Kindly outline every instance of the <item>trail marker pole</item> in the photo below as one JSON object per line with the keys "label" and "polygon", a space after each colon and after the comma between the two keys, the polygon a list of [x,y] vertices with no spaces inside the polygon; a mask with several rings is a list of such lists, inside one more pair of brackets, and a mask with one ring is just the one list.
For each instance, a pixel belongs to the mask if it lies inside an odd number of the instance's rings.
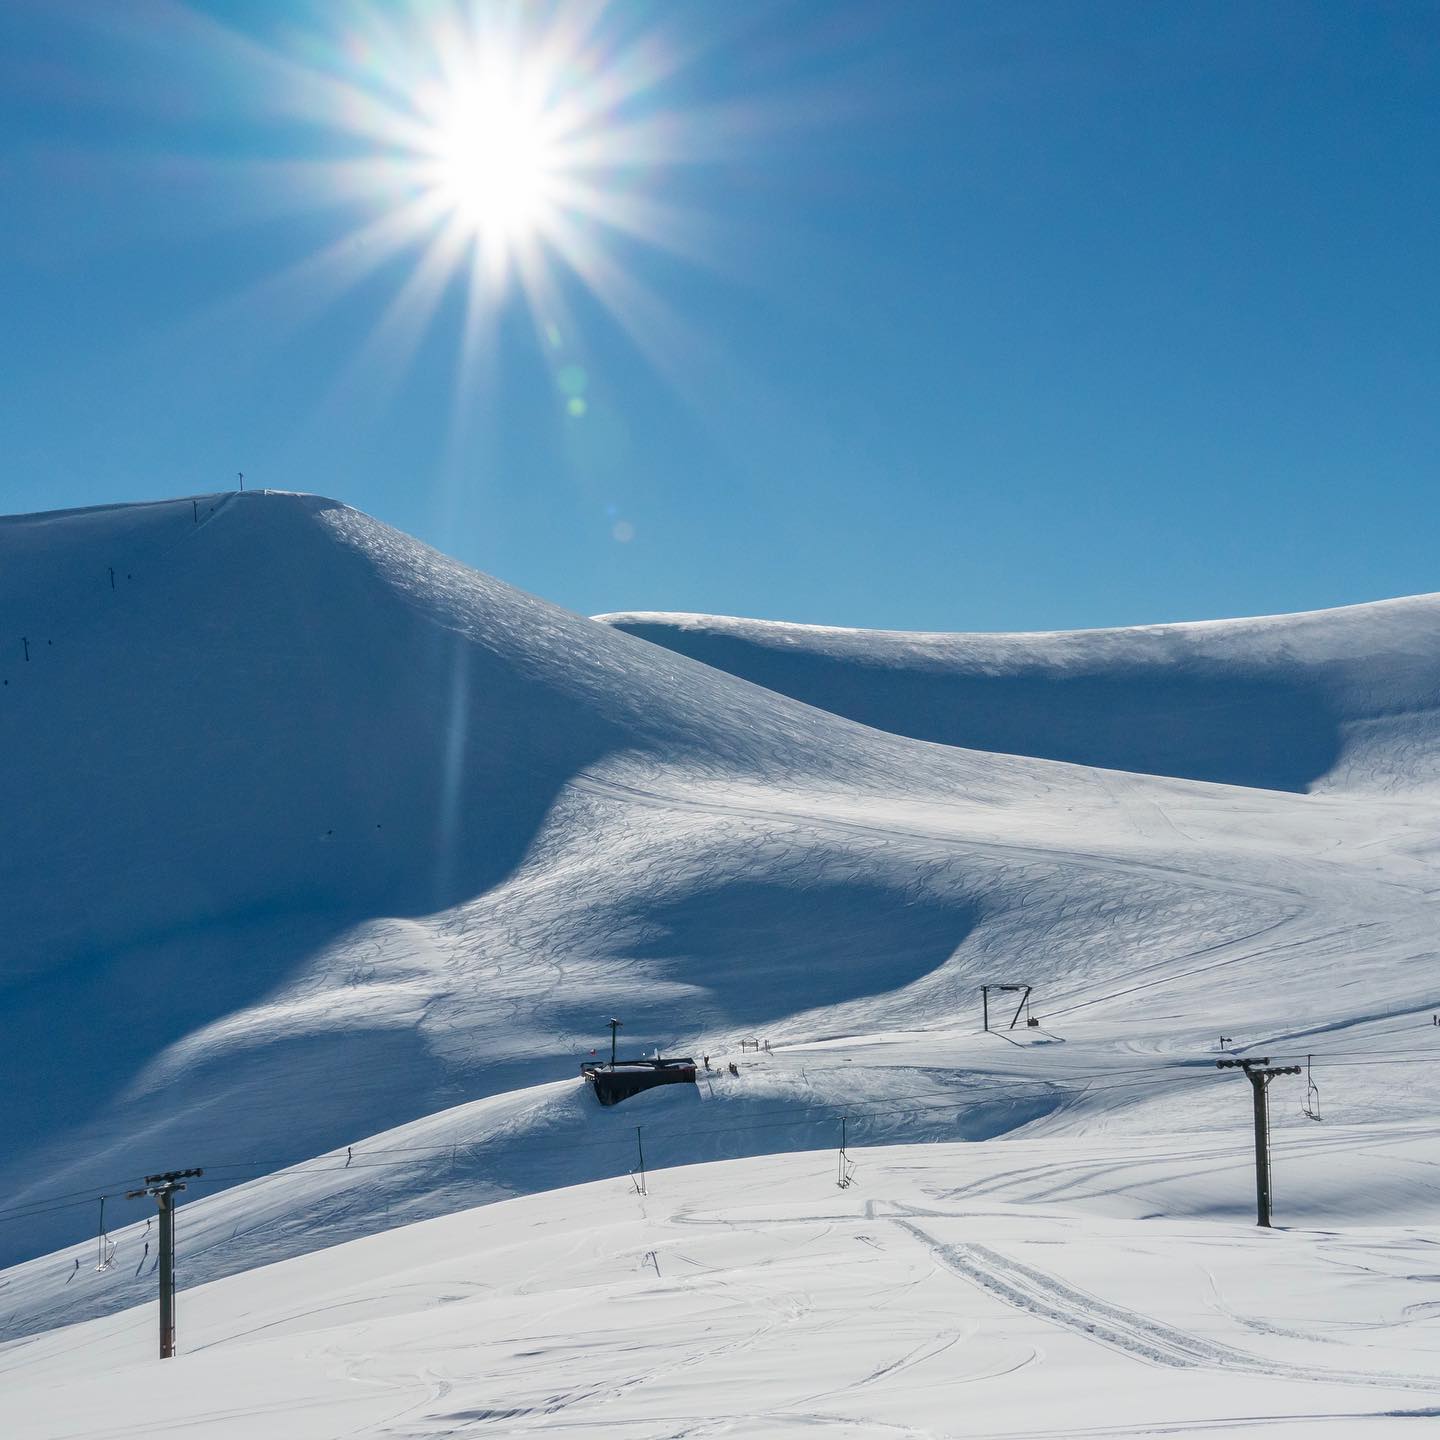
{"label": "trail marker pole", "polygon": [[1257,1206],[1257,1225],[1266,1228],[1271,1227],[1271,1193],[1268,1134],[1268,1085],[1276,1075],[1299,1074],[1301,1066],[1270,1067],[1268,1056],[1250,1059],[1216,1061],[1218,1069],[1237,1068],[1244,1072],[1252,1087],[1255,1140]]}
{"label": "trail marker pole", "polygon": [[643,1195],[647,1194],[642,1135],[642,1127],[636,1126],[638,1160],[639,1164],[639,1174],[638,1193]]}
{"label": "trail marker pole", "polygon": [[160,1359],[173,1358],[175,1351],[174,1205],[174,1194],[187,1188],[183,1181],[204,1174],[200,1167],[145,1176],[145,1188],[128,1193],[126,1198],[152,1197],[156,1200],[159,1212],[159,1355]]}

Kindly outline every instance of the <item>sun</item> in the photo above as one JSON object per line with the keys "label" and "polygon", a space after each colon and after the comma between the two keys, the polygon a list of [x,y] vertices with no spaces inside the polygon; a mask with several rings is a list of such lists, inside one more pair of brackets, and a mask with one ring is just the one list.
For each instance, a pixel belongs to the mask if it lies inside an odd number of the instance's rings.
{"label": "sun", "polygon": [[666,376],[685,376],[696,339],[647,273],[651,253],[702,267],[716,260],[704,218],[671,182],[682,166],[714,164],[754,141],[750,105],[693,112],[686,78],[705,53],[705,41],[623,0],[352,0],[321,27],[273,51],[221,25],[217,30],[246,62],[263,67],[265,105],[316,148],[280,171],[294,206],[335,216],[324,242],[246,292],[245,309],[263,302],[295,328],[354,290],[383,295],[375,323],[338,369],[330,389],[338,397],[393,394],[429,337],[444,330],[454,338],[452,418],[492,403],[496,368],[518,341],[513,320],[527,310],[542,354],[555,372],[557,413],[580,426],[592,407],[559,383],[599,310]]}
{"label": "sun", "polygon": [[505,241],[526,240],[543,228],[558,160],[547,138],[542,118],[503,94],[478,93],[461,97],[438,137],[436,183],[445,203],[480,234],[493,234]]}
{"label": "sun", "polygon": [[425,133],[423,176],[439,206],[496,259],[503,259],[511,250],[538,242],[553,230],[562,201],[567,163],[557,111],[545,98],[544,77],[528,73],[524,57],[502,50],[479,57],[471,72],[451,76],[432,103]]}

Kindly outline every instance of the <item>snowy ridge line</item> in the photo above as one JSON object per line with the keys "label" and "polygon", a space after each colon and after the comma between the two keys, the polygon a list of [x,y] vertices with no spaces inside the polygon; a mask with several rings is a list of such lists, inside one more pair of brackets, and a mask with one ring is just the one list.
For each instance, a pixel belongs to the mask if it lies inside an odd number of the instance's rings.
{"label": "snowy ridge line", "polygon": [[1400,609],[1440,599],[1440,591],[1387,597],[1298,611],[1283,611],[1195,620],[1166,621],[1124,626],[1097,626],[1056,630],[948,631],[891,629],[862,626],[848,626],[690,611],[641,610],[604,612],[589,617],[599,622],[617,626],[629,624],[669,624],[681,630],[711,628],[763,634],[782,640],[793,634],[848,639],[879,637],[944,652],[962,642],[981,640],[996,642],[1105,637],[1131,633],[1149,636],[1176,632],[1217,633],[1228,631],[1248,633],[1288,622],[1304,622]]}
{"label": "snowy ridge line", "polygon": [[217,496],[232,497],[241,493],[249,495],[270,495],[293,493],[265,488],[257,488],[252,490],[226,490],[160,498],[149,500],[126,501],[35,511],[15,512],[0,514],[0,527],[21,526],[35,522],[71,519],[76,517],[160,509],[192,500],[211,499]]}
{"label": "snowy ridge line", "polygon": [[[644,1127],[654,1139],[745,1133],[749,1130],[798,1127],[846,1117],[860,1124],[872,1119],[947,1111],[963,1104],[968,1093],[979,1090],[1001,1098],[1025,1088],[1037,1087],[1077,1095],[1153,1091],[1157,1085],[1173,1086],[1186,1081],[1212,1078],[1213,1057],[1203,1057],[1156,1067],[1117,1068],[1031,1078],[1011,1076],[968,1082],[964,1094],[933,1091],[912,1092],[874,1101],[857,1100],[844,1105],[813,1101],[791,1109],[763,1111],[741,1125],[674,1128]],[[346,1156],[344,1148],[301,1160],[274,1157],[204,1163],[207,1176],[191,1183],[195,1187],[246,1185],[316,1174],[391,1168],[411,1161],[369,1159],[381,1155],[446,1156],[504,1142],[504,1134],[499,1133],[437,1145],[369,1147],[346,1147],[354,1156],[340,1164],[322,1164]],[[1273,1058],[1314,1058],[1316,1069],[1422,1064],[1440,1060],[1436,1049],[1329,1052],[1282,1052],[1259,1040],[1226,1050],[1225,1055],[1266,1048]],[[96,1189],[37,1198],[20,1206],[0,1208],[0,1223],[24,1220],[109,1199],[138,1184],[143,1177],[137,1175]],[[554,1142],[531,1140],[508,1142],[505,1150],[523,1153],[554,1153],[615,1146],[629,1150],[630,1138]],[[209,1177],[209,1171],[254,1169],[267,1173],[252,1177]],[[1095,1084],[1117,1076],[1144,1076],[1150,1078]],[[945,1143],[936,1139],[915,1143]]]}
{"label": "snowy ridge line", "polygon": [[[1157,1066],[1112,1068],[1068,1073],[1057,1076],[1003,1076],[995,1072],[979,1072],[988,1078],[967,1082],[969,1088],[1006,1092],[1011,1088],[1037,1085],[1076,1088],[1087,1090],[1131,1088],[1132,1082],[1094,1088],[1088,1082],[1118,1076],[1154,1076],[1157,1070],[1186,1071],[1171,1078],[1178,1080],[1207,1074],[1212,1062],[1206,1057]],[[369,1147],[363,1146],[338,1147],[319,1156],[300,1159],[269,1157],[229,1161],[209,1161],[202,1167],[208,1170],[227,1168],[250,1168],[293,1169],[308,1168],[321,1160],[338,1158],[350,1150],[359,1155],[446,1153],[455,1149],[504,1139],[504,1132],[497,1132],[470,1140],[431,1145]],[[884,1109],[879,1113],[908,1113],[906,1107],[895,1106],[895,1100],[932,1099],[944,1102],[947,1095],[954,1101],[964,1097],[953,1092],[921,1091],[874,1101],[857,1100],[844,1106],[812,1101],[793,1108],[852,1114],[878,1106]],[[609,1140],[552,1143],[526,1141],[513,1142],[513,1148],[537,1146],[552,1149],[611,1144]],[[682,1134],[725,1133],[750,1128],[748,1124],[722,1127],[685,1128]],[[44,1199],[65,1199],[73,1195],[96,1198],[98,1191],[73,1191]],[[138,1175],[103,1188],[109,1191],[123,1188],[143,1178]],[[757,1120],[795,1112],[792,1108],[758,1113]],[[817,1073],[839,1072],[838,1067],[813,1067]],[[8,1210],[0,1209],[0,1215],[9,1214]],[[339,1168],[358,1168],[352,1165]]]}
{"label": "snowy ridge line", "polygon": [[[505,1143],[501,1134],[430,1146],[407,1146],[366,1149],[350,1147],[355,1156],[403,1154],[406,1160],[349,1160],[340,1164],[321,1164],[323,1160],[340,1160],[344,1152],[339,1150],[305,1161],[266,1160],[211,1162],[201,1166],[208,1174],[187,1183],[193,1186],[252,1186],[325,1174],[344,1174],[409,1165],[422,1156],[459,1157],[501,1142],[508,1153],[559,1153],[582,1149],[618,1148],[629,1155],[633,1141],[628,1133],[623,1137],[562,1142],[520,1141]],[[760,1112],[754,1121],[728,1126],[669,1128],[636,1126],[655,1140],[747,1133],[758,1129],[796,1128],[846,1118],[860,1124],[889,1117],[952,1111],[965,1103],[966,1093],[915,1092],[901,1100],[936,1100],[934,1104],[894,1103],[894,1099],[839,1105],[811,1102],[793,1111]],[[1042,1087],[1081,1096],[1116,1091],[1153,1091],[1157,1085],[1211,1077],[1205,1062],[1182,1067],[1193,1072],[1143,1081],[1127,1081],[1101,1086],[1083,1077],[1055,1080],[1042,1078],[984,1082],[971,1087],[1005,1099],[1013,1087]],[[32,1219],[54,1211],[95,1204],[102,1199],[113,1199],[141,1177],[117,1183],[112,1190],[99,1191],[36,1209],[17,1207],[12,1211],[0,1210],[0,1223]],[[254,1168],[268,1172],[256,1177],[209,1177],[212,1170]],[[1150,1073],[1138,1071],[1094,1072],[1098,1079],[1111,1074]],[[914,1143],[951,1143],[936,1137]],[[770,1116],[789,1113],[793,1118],[773,1121]]]}
{"label": "snowy ridge line", "polygon": [[906,1218],[901,1214],[891,1216],[892,1222],[914,1236],[951,1270],[1013,1308],[1041,1318],[1150,1363],[1171,1367],[1203,1366],[1287,1379],[1440,1392],[1440,1379],[1379,1372],[1330,1370],[1261,1358],[1188,1333],[1156,1319],[1101,1300],[984,1245],[971,1242],[952,1245],[938,1240]]}
{"label": "snowy ridge line", "polygon": [[714,615],[617,612],[594,617],[649,643],[879,731],[963,749],[1058,760],[1121,772],[1234,785],[1286,794],[1430,788],[1437,778],[1436,693],[1440,664],[1435,622],[1440,596],[1425,594],[1292,614],[1068,631],[939,633],[852,629]]}

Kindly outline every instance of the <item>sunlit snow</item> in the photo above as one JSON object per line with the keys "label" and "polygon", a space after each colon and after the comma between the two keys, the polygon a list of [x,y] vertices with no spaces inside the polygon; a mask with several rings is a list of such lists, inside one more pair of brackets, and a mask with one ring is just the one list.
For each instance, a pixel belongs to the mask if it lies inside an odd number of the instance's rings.
{"label": "sunlit snow", "polygon": [[[1436,972],[1440,597],[1293,617],[1055,636],[898,636],[697,616],[579,617],[470,570],[334,501],[263,492],[0,520],[0,750],[10,758],[0,819],[0,987],[0,1409],[4,1436],[227,1435],[891,1435],[1372,1434],[1440,1415]],[[195,1165],[206,1169],[180,1204],[180,1359],[155,1361],[152,1211],[123,1195],[146,1172]],[[621,1048],[709,1057],[701,1082],[600,1109],[577,1075],[622,1016]],[[1310,1066],[1272,1085],[1276,1231],[1255,1228],[1249,1086],[1214,1067],[1224,1053]],[[1034,1025],[981,1033],[980,986],[1028,983]]]}

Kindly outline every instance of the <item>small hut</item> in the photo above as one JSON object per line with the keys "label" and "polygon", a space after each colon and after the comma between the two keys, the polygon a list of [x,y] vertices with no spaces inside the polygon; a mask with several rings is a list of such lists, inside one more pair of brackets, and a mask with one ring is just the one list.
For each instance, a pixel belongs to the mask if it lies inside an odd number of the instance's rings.
{"label": "small hut", "polygon": [[583,1062],[580,1067],[582,1075],[593,1087],[597,1098],[602,1105],[612,1105],[643,1091],[657,1086],[681,1083],[696,1084],[696,1065],[691,1057],[659,1057],[652,1059],[624,1059],[608,1062]]}

